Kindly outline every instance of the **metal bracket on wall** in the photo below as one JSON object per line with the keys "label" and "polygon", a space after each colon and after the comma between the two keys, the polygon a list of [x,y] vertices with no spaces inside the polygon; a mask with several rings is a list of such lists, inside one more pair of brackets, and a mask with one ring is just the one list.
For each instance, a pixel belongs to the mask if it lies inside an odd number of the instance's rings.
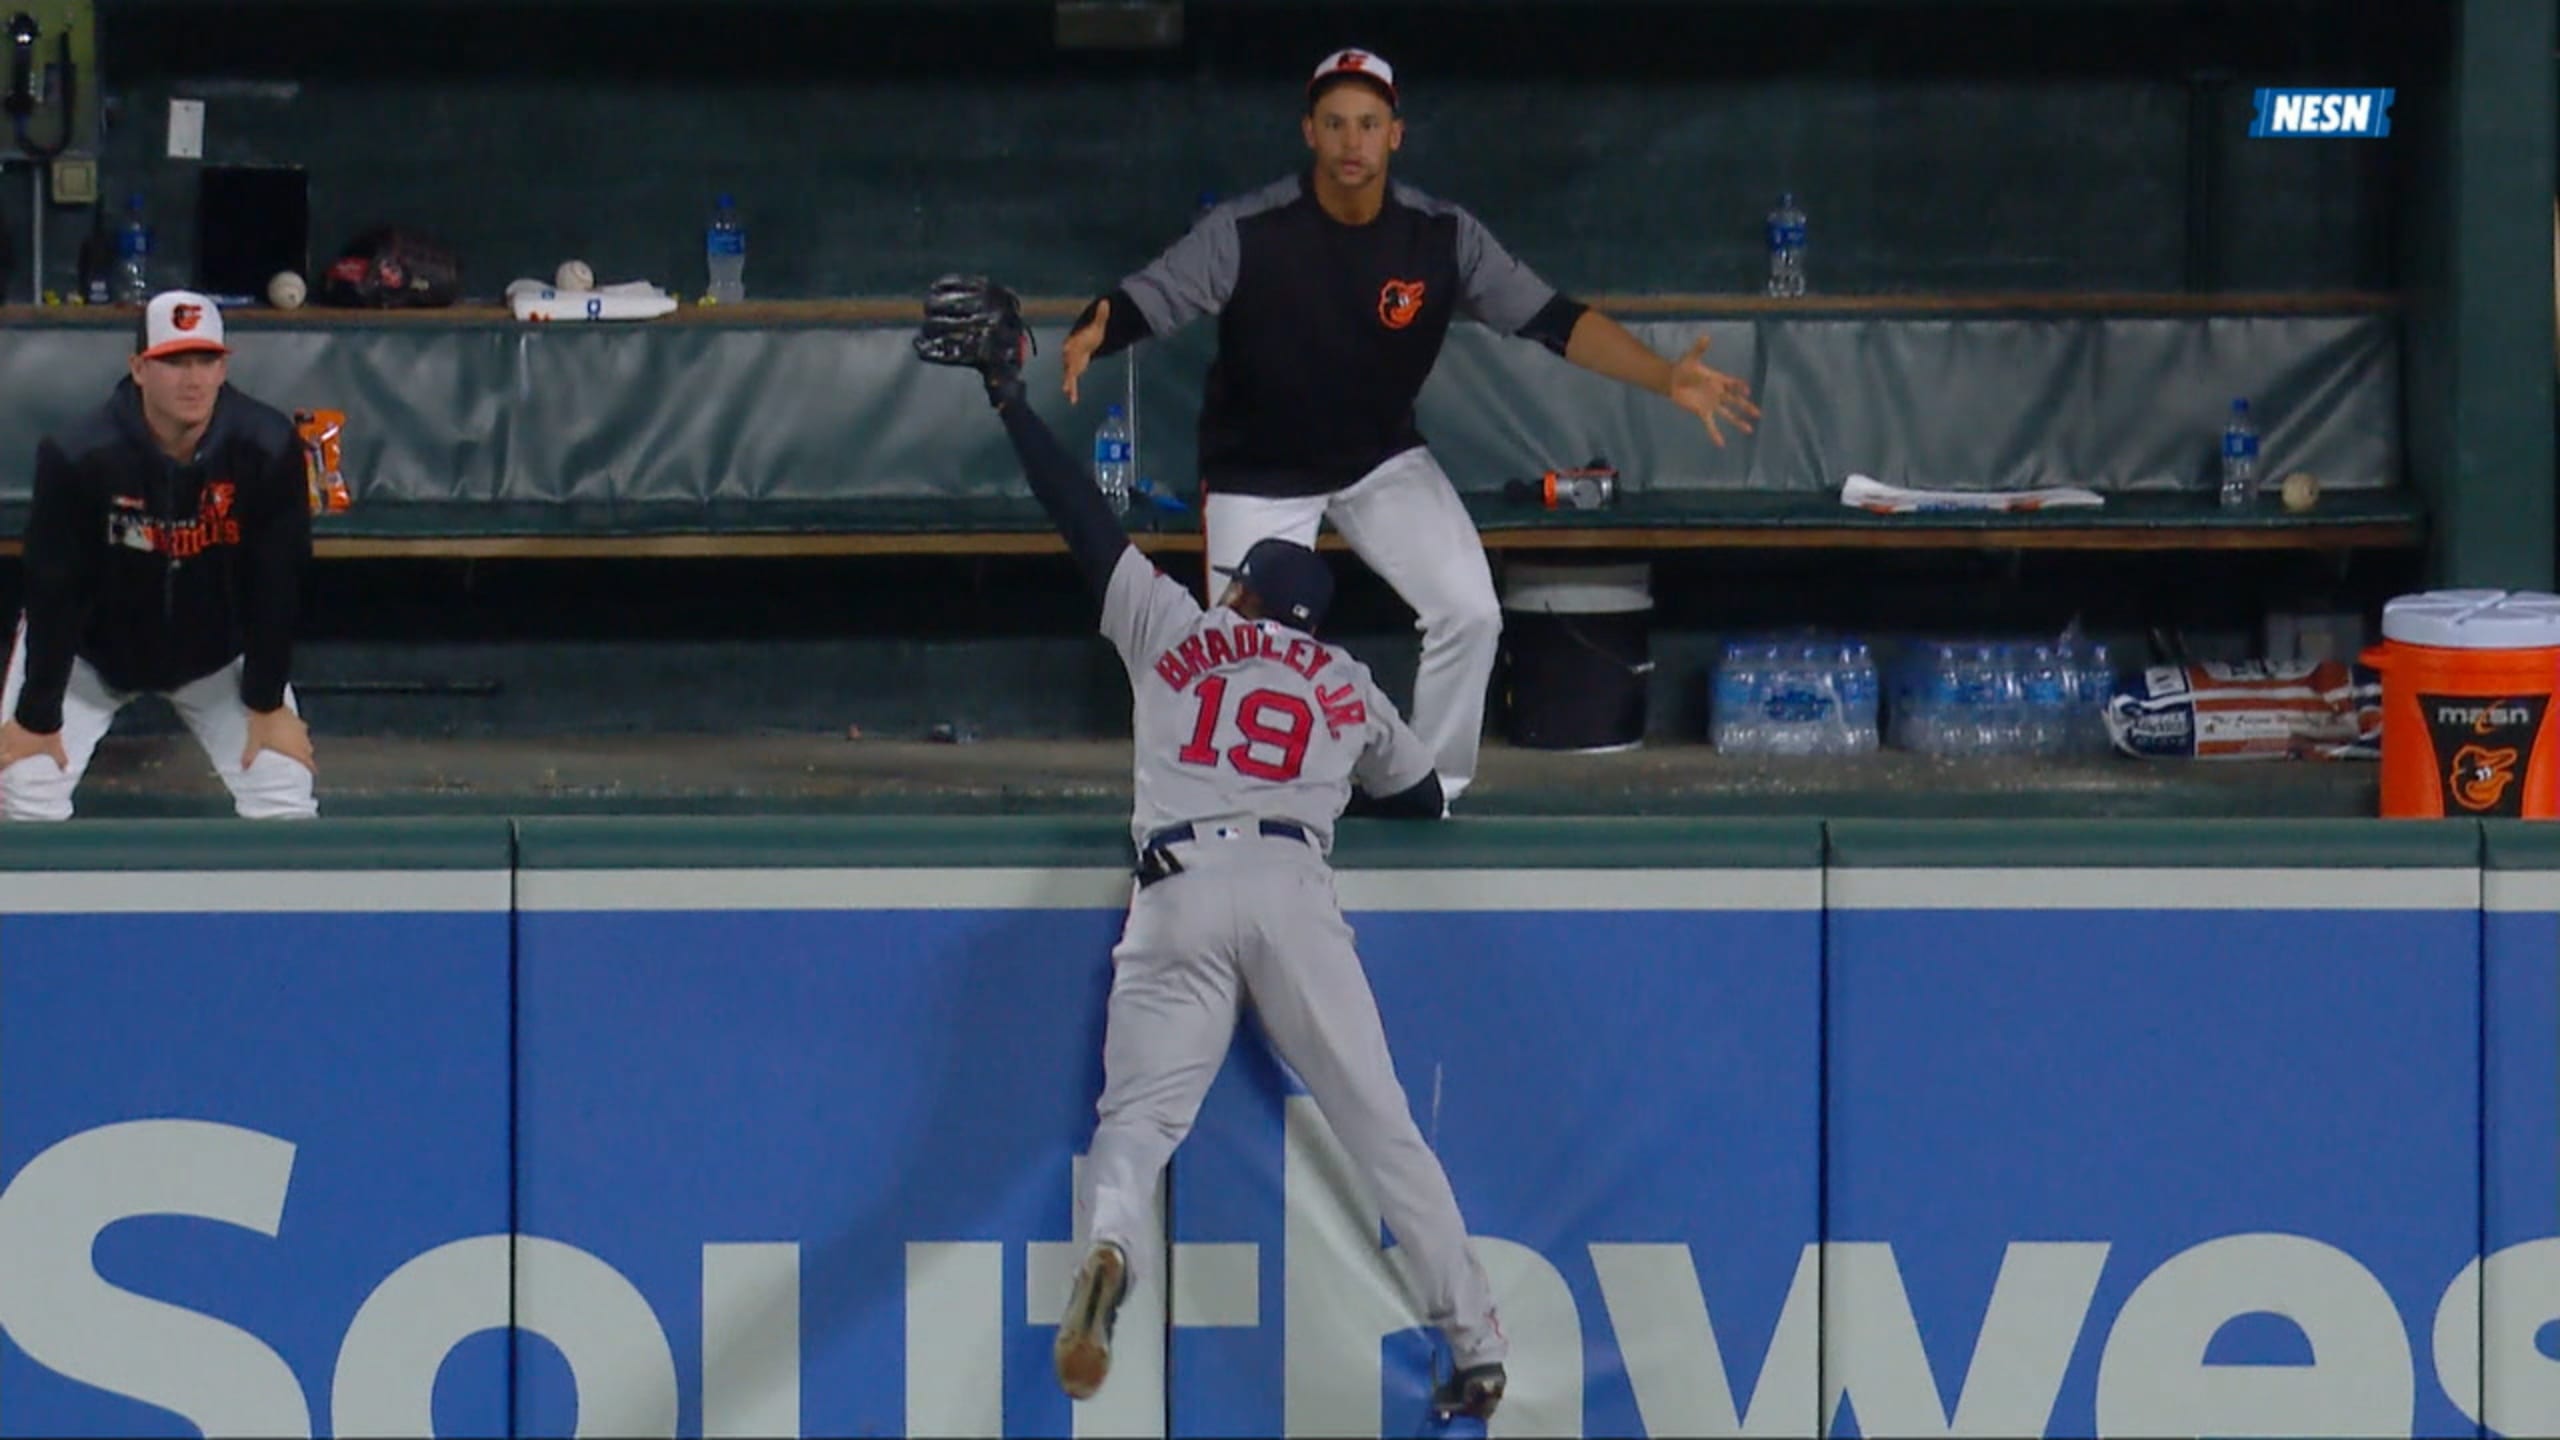
{"label": "metal bracket on wall", "polygon": [[1163,49],[1177,47],[1182,41],[1184,12],[1183,0],[1057,0],[1055,34],[1057,46],[1067,49]]}

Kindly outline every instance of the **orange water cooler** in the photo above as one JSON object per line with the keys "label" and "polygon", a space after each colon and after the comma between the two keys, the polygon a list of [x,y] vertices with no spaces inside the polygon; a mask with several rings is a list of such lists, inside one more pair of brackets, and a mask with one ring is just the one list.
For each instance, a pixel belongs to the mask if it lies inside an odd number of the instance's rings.
{"label": "orange water cooler", "polygon": [[2560,596],[2536,592],[2452,589],[2398,597],[2384,607],[2382,643],[2363,652],[2362,660],[2381,674],[2383,715],[2380,772],[2381,814],[2389,818],[2560,817],[2560,735],[2551,712],[2560,686]]}

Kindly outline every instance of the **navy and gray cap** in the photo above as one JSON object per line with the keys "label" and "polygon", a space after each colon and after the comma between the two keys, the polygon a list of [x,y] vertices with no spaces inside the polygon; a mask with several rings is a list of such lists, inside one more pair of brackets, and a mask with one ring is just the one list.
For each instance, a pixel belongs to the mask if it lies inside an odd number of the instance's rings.
{"label": "navy and gray cap", "polygon": [[1283,538],[1271,537],[1256,542],[1234,567],[1214,567],[1219,575],[1237,580],[1260,601],[1264,615],[1310,633],[1324,620],[1333,596],[1334,580],[1328,564],[1311,548]]}

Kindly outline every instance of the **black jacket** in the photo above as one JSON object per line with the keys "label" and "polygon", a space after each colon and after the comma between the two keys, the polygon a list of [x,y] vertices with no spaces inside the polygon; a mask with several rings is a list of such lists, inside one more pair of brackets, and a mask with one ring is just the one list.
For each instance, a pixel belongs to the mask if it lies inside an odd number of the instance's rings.
{"label": "black jacket", "polygon": [[310,555],[310,509],[301,441],[287,415],[225,386],[196,457],[183,464],[169,458],[146,429],[138,388],[128,378],[98,412],[38,445],[32,508],[25,533],[26,671],[14,714],[21,726],[41,734],[60,729],[62,700],[75,655],[89,662],[112,689],[136,693],[173,690],[245,656],[240,696],[252,711],[269,711],[283,705],[303,569]]}
{"label": "black jacket", "polygon": [[1206,379],[1199,421],[1199,468],[1204,487],[1232,493],[1271,496],[1323,495],[1352,484],[1395,455],[1424,443],[1414,409],[1453,320],[1473,317],[1499,333],[1532,339],[1562,355],[1585,306],[1558,292],[1508,253],[1471,213],[1401,184],[1391,184],[1380,215],[1365,225],[1345,225],[1324,212],[1303,173],[1213,208],[1182,239],[1108,295],[1112,307],[1098,355],[1172,332],[1199,315],[1218,315],[1218,353]]}

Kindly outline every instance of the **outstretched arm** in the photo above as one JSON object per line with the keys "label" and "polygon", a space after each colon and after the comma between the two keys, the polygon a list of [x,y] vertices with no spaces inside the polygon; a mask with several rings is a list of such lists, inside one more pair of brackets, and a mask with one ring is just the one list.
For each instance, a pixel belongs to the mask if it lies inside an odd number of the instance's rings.
{"label": "outstretched arm", "polygon": [[1033,493],[1066,542],[1070,555],[1103,605],[1108,630],[1115,576],[1135,560],[1139,569],[1152,573],[1088,474],[1067,453],[1048,426],[1028,405],[1020,367],[1033,346],[1014,293],[984,276],[949,274],[936,280],[926,294],[924,325],[912,343],[918,357],[928,363],[977,371],[1002,420]]}
{"label": "outstretched arm", "polygon": [[1555,290],[1511,254],[1469,212],[1451,207],[1457,223],[1457,255],[1462,277],[1461,303],[1466,312],[1496,330],[1536,341],[1584,369],[1667,398],[1703,419],[1715,444],[1723,445],[1722,422],[1748,433],[1759,412],[1744,381],[1706,367],[1701,360],[1708,342],[1702,336],[1678,362],[1664,360],[1618,322]]}
{"label": "outstretched arm", "polygon": [[1563,353],[1568,361],[1592,372],[1666,398],[1701,418],[1717,446],[1725,443],[1720,421],[1748,433],[1760,411],[1749,397],[1748,382],[1705,366],[1702,358],[1710,340],[1702,334],[1678,361],[1667,361],[1619,323],[1597,310],[1585,309],[1575,322]]}
{"label": "outstretched arm", "polygon": [[1093,359],[1112,354],[1145,339],[1167,335],[1198,316],[1222,310],[1232,292],[1238,269],[1240,252],[1234,213],[1222,206],[1209,212],[1159,257],[1080,313],[1062,350],[1063,387],[1072,402],[1078,398],[1080,377]]}
{"label": "outstretched arm", "polygon": [[1133,675],[1153,664],[1170,638],[1200,618],[1202,607],[1188,589],[1164,576],[1133,544],[1087,474],[1069,458],[1045,423],[1026,404],[1017,376],[996,389],[998,408],[1034,493],[1060,531],[1078,567],[1101,602],[1100,633],[1112,643]]}
{"label": "outstretched arm", "polygon": [[1032,491],[1058,529],[1081,573],[1097,597],[1106,597],[1112,575],[1130,544],[1129,536],[1087,472],[1072,459],[1043,420],[1031,410],[1017,381],[1009,394],[1000,395],[997,407]]}

